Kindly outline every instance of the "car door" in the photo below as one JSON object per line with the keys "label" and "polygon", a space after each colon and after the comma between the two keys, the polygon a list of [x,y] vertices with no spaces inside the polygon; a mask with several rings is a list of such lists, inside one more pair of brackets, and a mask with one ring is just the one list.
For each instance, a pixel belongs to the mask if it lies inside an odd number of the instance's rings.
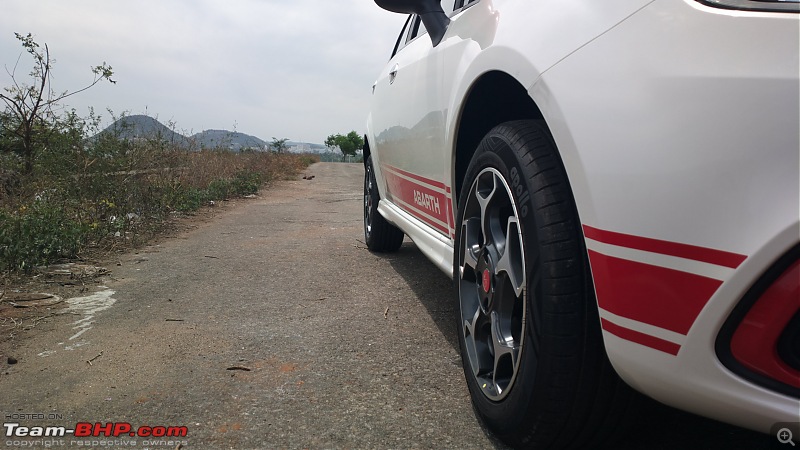
{"label": "car door", "polygon": [[370,144],[386,188],[383,193],[384,198],[402,209],[436,232],[451,239],[453,230],[450,191],[444,180],[448,170],[448,155],[444,148],[444,118],[441,71],[443,58],[438,49],[433,46],[418,16],[412,16],[399,39],[395,53],[382,72],[374,88],[371,112],[371,127],[374,139]]}

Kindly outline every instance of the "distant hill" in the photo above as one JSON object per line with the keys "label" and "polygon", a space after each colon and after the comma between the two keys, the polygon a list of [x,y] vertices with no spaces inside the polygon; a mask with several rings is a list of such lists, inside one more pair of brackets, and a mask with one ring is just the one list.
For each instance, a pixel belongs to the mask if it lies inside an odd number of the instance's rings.
{"label": "distant hill", "polygon": [[126,140],[147,139],[157,139],[183,146],[188,146],[189,143],[186,137],[172,130],[153,118],[145,115],[132,115],[122,117],[101,132],[100,134],[115,134],[118,138]]}
{"label": "distant hill", "polygon": [[[223,130],[206,130],[188,137],[174,131],[153,118],[145,115],[132,115],[122,117],[97,135],[113,134],[122,139],[128,140],[145,139],[157,139],[172,143],[185,148],[198,149],[215,149],[222,148],[237,151],[247,148],[261,150],[268,150],[270,143],[255,136],[233,131]],[[287,141],[286,144],[290,151],[320,153],[328,150],[324,145],[318,144]]]}
{"label": "distant hill", "polygon": [[237,132],[233,132],[226,130],[206,130],[196,134],[188,138],[201,148],[213,149],[216,148],[225,148],[237,151],[244,148],[267,149],[268,143],[257,137]]}

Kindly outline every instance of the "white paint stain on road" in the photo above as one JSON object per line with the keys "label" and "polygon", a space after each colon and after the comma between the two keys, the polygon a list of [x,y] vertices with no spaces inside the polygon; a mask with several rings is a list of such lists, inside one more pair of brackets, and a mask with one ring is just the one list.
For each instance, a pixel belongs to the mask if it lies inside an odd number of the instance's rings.
{"label": "white paint stain on road", "polygon": [[73,340],[77,338],[87,331],[92,328],[96,314],[109,308],[115,304],[116,300],[112,297],[116,292],[104,286],[101,286],[102,291],[97,292],[89,296],[73,298],[66,301],[69,305],[68,312],[76,313],[84,316],[82,318],[73,323],[73,329],[78,330],[76,334],[68,339]]}

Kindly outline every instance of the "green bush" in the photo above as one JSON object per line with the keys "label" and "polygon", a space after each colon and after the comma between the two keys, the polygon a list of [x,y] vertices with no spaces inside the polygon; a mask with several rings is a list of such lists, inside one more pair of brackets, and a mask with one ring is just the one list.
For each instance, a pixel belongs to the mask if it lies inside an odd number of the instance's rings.
{"label": "green bush", "polygon": [[236,173],[232,179],[219,179],[212,181],[205,189],[189,188],[178,188],[168,206],[172,209],[183,212],[187,212],[196,210],[212,201],[226,200],[232,198],[256,194],[263,183],[265,178],[261,173],[246,171],[241,171]]}
{"label": "green bush", "polygon": [[60,259],[76,257],[91,231],[90,227],[85,226],[68,216],[62,208],[43,201],[37,201],[32,204],[30,208],[24,207],[19,211],[11,214],[0,209],[0,270],[21,270],[26,272],[38,265],[45,265]]}
{"label": "green bush", "polygon": [[261,173],[254,172],[243,171],[237,173],[232,181],[234,193],[240,196],[244,196],[256,194],[258,190],[265,180]]}
{"label": "green bush", "polygon": [[208,202],[208,196],[205,189],[187,188],[180,191],[176,191],[173,201],[171,202],[171,206],[177,211],[184,212],[195,211]]}

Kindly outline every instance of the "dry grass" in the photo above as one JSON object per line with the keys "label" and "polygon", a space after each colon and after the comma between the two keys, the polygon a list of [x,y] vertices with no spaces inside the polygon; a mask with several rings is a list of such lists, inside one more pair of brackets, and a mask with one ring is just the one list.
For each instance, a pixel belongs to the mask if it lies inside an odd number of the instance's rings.
{"label": "dry grass", "polygon": [[292,179],[306,167],[317,159],[311,156],[302,155],[255,152],[234,153],[225,151],[218,151],[205,150],[198,152],[186,153],[184,162],[186,166],[179,178],[180,182],[195,188],[206,188],[214,181],[220,179],[233,179],[239,173],[246,171],[261,174],[264,182],[279,180]]}
{"label": "dry grass", "polygon": [[313,156],[266,152],[190,151],[179,149],[157,140],[125,141],[106,137],[85,145],[69,145],[44,151],[33,174],[25,175],[6,169],[14,181],[0,191],[0,271],[27,271],[36,266],[64,260],[73,260],[89,253],[141,244],[159,233],[176,213],[190,212],[216,201],[256,193],[264,184],[274,180],[290,179],[316,160]]}

